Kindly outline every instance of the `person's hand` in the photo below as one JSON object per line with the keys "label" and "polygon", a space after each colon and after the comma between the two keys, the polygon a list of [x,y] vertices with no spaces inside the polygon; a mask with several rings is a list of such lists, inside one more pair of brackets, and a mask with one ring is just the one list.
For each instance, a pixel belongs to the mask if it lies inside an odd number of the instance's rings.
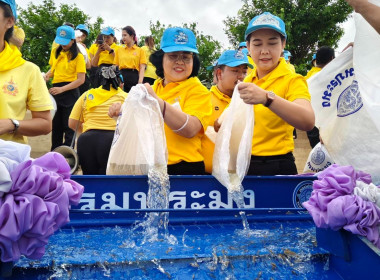
{"label": "person's hand", "polygon": [[63,91],[62,87],[53,87],[49,89],[49,93],[53,95],[57,95],[62,93]]}
{"label": "person's hand", "polygon": [[218,120],[219,119],[215,120],[214,124],[214,128],[215,132],[218,132],[221,126],[221,125]]}
{"label": "person's hand", "polygon": [[151,96],[158,100],[159,98],[156,93],[155,93],[153,89],[149,83],[145,83],[144,85],[148,92]]}
{"label": "person's hand", "polygon": [[117,118],[119,115],[121,111],[121,106],[123,105],[119,102],[115,103],[114,103],[109,107],[108,116],[111,118]]}
{"label": "person's hand", "polygon": [[343,52],[349,48],[350,47],[354,47],[354,42],[350,42],[342,51]]}
{"label": "person's hand", "polygon": [[244,82],[238,84],[238,88],[240,95],[241,99],[247,104],[265,104],[267,100],[266,93],[266,91],[256,85],[252,83],[244,83]]}
{"label": "person's hand", "polygon": [[360,13],[361,8],[364,6],[368,3],[368,0],[346,0],[346,1],[355,11],[356,12]]}

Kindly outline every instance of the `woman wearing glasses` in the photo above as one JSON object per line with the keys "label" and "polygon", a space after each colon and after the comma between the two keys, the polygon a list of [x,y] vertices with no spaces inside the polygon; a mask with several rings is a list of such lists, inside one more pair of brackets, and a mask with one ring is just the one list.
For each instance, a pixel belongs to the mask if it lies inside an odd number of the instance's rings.
{"label": "woman wearing glasses", "polygon": [[[168,150],[168,174],[173,175],[185,174],[192,175],[198,175],[205,174],[204,160],[201,151],[201,139],[208,124],[209,118],[212,112],[212,108],[210,94],[206,87],[203,86],[197,77],[200,66],[200,62],[196,45],[196,38],[191,30],[183,28],[168,28],[164,32],[161,42],[161,49],[151,55],[150,60],[156,68],[157,79],[152,88],[149,84],[145,84],[149,92],[159,103],[163,116],[165,124],[165,132]],[[110,110],[110,116],[117,116],[119,112],[120,106],[115,104]]]}

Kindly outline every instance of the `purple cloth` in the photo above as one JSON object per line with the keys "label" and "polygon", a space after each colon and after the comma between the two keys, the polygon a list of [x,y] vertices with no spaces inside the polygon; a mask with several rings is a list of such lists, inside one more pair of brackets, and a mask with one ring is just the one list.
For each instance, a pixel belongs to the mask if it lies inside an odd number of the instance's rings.
{"label": "purple cloth", "polygon": [[361,197],[354,195],[344,195],[333,200],[328,204],[327,209],[328,224],[331,229],[337,230],[343,227],[346,230],[358,235],[364,236],[379,248],[380,244],[379,239],[380,212],[380,210],[374,203],[363,200]]}
{"label": "purple cloth", "polygon": [[302,205],[310,212],[317,227],[328,228],[327,213],[327,205],[334,199],[341,196],[352,194],[356,184],[356,180],[360,180],[366,183],[371,183],[371,177],[369,174],[362,172],[356,172],[352,166],[341,166],[334,164],[318,174],[318,180],[313,181],[313,190],[310,199]]}
{"label": "purple cloth", "polygon": [[58,229],[69,221],[69,210],[70,204],[78,204],[85,188],[74,181],[70,180],[70,168],[63,156],[57,153],[51,152],[35,160],[28,160],[20,164],[11,172],[12,184],[11,190],[0,199],[0,248],[1,262],[14,261],[20,258],[21,254],[34,259],[41,258],[45,252],[45,246],[48,242],[48,238]]}

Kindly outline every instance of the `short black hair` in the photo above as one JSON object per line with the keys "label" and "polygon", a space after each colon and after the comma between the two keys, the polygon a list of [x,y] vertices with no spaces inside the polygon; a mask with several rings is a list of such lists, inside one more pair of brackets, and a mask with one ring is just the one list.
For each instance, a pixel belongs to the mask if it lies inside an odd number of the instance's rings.
{"label": "short black hair", "polygon": [[[163,61],[164,51],[161,49],[157,51],[153,53],[152,53],[149,59],[152,64],[156,67],[156,75],[161,78],[164,78],[164,76]],[[191,73],[189,77],[187,78],[199,76],[198,75],[200,67],[200,61],[199,56],[195,53],[194,52],[193,59],[193,68]]]}
{"label": "short black hair", "polygon": [[[7,18],[14,17],[13,13],[12,12],[11,7],[7,4],[3,2],[0,2],[0,7],[2,8],[4,17]],[[9,42],[9,39],[12,37],[14,28],[12,25],[12,27],[8,29],[5,33],[4,38],[5,41]]]}
{"label": "short black hair", "polygon": [[[277,32],[280,36],[282,42],[284,42],[286,40],[285,36],[278,32]],[[246,41],[246,42],[248,45],[250,40],[251,34],[254,32],[252,32],[247,36]]]}
{"label": "short black hair", "polygon": [[316,62],[317,66],[324,66],[334,59],[335,57],[335,53],[333,48],[326,46],[321,46],[323,47],[319,48],[316,54]]}

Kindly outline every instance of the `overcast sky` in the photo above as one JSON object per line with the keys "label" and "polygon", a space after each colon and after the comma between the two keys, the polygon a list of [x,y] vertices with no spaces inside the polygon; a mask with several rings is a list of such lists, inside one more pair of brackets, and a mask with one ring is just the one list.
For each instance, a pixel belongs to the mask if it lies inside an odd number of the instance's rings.
{"label": "overcast sky", "polygon": [[[224,48],[231,48],[227,36],[224,31],[225,26],[223,21],[228,16],[236,16],[238,11],[242,6],[242,0],[139,0],[135,1],[117,0],[57,0],[55,2],[58,7],[60,3],[72,4],[76,3],[79,9],[90,16],[94,22],[97,16],[104,18],[104,26],[111,26],[121,28],[127,25],[131,25],[136,31],[138,37],[149,34],[149,21],[155,22],[158,20],[163,24],[181,25],[184,23],[197,22],[199,31],[211,36],[222,43]],[[346,33],[340,41],[337,51],[341,51],[348,43],[354,40],[355,31],[355,27],[351,18],[349,21],[343,24]],[[16,0],[16,3],[23,8],[26,8],[30,0]],[[42,0],[32,0],[35,5],[42,4]],[[121,39],[121,31],[116,33],[118,39]]]}

